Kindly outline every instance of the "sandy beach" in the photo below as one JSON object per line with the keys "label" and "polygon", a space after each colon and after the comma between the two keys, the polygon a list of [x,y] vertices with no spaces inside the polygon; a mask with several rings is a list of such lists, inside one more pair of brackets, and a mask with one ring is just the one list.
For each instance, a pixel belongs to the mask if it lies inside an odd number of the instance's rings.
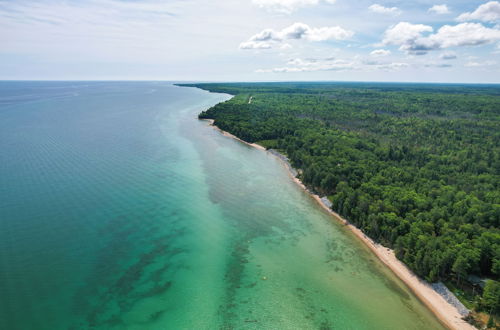
{"label": "sandy beach", "polygon": [[402,262],[396,257],[394,251],[381,245],[376,243],[364,234],[361,230],[350,223],[325,205],[321,200],[320,196],[311,193],[299,179],[293,177],[293,180],[311,195],[315,199],[318,204],[336,219],[348,227],[382,262],[409,287],[414,294],[433,312],[444,325],[451,329],[467,329],[472,330],[476,328],[463,320],[461,315],[457,309],[449,303],[426,282],[421,279],[416,275]]}
{"label": "sandy beach", "polygon": [[200,119],[209,122],[212,127],[220,132],[225,136],[232,138],[252,147],[265,151],[267,150],[262,146],[254,143],[250,143],[243,140],[232,134],[221,129],[215,125],[214,124],[214,120],[212,119]]}
{"label": "sandy beach", "polygon": [[[285,160],[273,153],[272,154],[282,162],[290,177],[303,189],[327,212],[337,221],[341,222],[379,258],[391,271],[407,285],[410,289],[437,317],[445,326],[451,329],[472,330],[477,328],[464,321],[457,308],[448,302],[425,281],[416,276],[404,263],[397,259],[393,250],[376,243],[368,237],[359,229],[351,224],[327,206],[318,195],[311,193],[303,183],[299,179],[294,176],[289,165]],[[235,136],[216,127],[213,120],[207,119],[211,126],[219,131],[224,135],[237,140],[245,144],[267,152],[265,148],[257,144],[244,141]]]}

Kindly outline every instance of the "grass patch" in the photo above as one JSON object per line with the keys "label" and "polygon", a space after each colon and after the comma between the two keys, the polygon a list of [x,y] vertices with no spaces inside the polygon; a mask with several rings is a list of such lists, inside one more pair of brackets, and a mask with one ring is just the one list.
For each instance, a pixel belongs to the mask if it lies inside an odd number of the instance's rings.
{"label": "grass patch", "polygon": [[475,305],[475,299],[477,296],[477,292],[474,296],[472,290],[469,290],[471,289],[467,287],[461,288],[457,287],[453,282],[449,281],[445,281],[444,283],[449,290],[454,294],[465,307],[471,310],[474,309]]}

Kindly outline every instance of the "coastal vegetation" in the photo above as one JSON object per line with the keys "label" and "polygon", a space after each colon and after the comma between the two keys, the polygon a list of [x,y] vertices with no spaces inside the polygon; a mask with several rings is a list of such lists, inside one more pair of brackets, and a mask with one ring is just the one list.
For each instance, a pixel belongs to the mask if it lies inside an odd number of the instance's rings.
{"label": "coastal vegetation", "polygon": [[[331,199],[333,209],[376,241],[395,250],[396,256],[420,276],[431,282],[443,281],[467,293],[460,297],[469,307],[492,314],[500,313],[500,167],[500,87],[484,85],[446,85],[347,83],[237,83],[231,84],[189,84],[210,91],[234,94],[234,98],[202,112],[198,117],[213,119],[216,126],[248,142],[257,143],[284,153],[299,172],[299,177],[308,188]],[[476,285],[469,280],[471,276],[482,279],[482,285]]]}

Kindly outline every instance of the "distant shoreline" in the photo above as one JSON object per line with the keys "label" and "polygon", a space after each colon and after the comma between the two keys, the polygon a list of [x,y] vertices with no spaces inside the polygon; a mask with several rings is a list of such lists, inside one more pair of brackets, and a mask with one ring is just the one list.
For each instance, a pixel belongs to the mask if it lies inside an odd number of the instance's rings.
{"label": "distant shoreline", "polygon": [[425,281],[421,279],[415,274],[395,256],[394,251],[381,245],[376,243],[362,232],[360,229],[351,224],[345,219],[335,212],[323,202],[320,196],[310,191],[292,172],[293,168],[285,159],[284,155],[276,155],[277,151],[270,152],[262,146],[255,143],[250,143],[243,140],[230,133],[223,130],[216,126],[213,119],[200,119],[209,122],[210,127],[211,126],[222,134],[254,148],[268,152],[278,159],[284,165],[290,178],[312,197],[317,203],[337,221],[343,224],[361,241],[402,281],[406,284],[409,289],[420,299],[441,322],[444,325],[450,329],[465,330],[472,330],[477,329],[463,320],[461,315],[456,307],[449,303]]}

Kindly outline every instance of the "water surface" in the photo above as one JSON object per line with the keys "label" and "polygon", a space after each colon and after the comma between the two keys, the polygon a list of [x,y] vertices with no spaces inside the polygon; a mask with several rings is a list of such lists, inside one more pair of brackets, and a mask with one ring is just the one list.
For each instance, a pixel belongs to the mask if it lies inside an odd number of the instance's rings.
{"label": "water surface", "polygon": [[271,155],[223,136],[206,123],[196,119],[197,113],[229,97],[190,88],[182,88],[159,82],[0,82],[0,329],[399,329],[441,329],[433,315],[343,227],[334,221],[289,178],[281,163]]}

